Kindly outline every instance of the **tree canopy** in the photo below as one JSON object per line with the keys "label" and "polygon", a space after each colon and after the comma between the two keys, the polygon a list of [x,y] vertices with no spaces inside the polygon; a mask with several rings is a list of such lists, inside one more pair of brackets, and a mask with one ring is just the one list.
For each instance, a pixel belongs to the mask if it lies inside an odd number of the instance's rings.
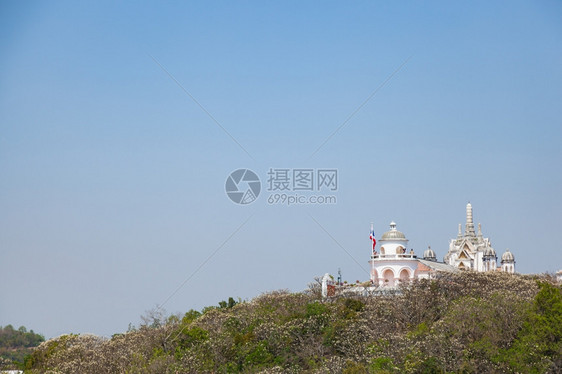
{"label": "tree canopy", "polygon": [[438,279],[417,281],[403,286],[397,293],[366,296],[337,296],[323,301],[314,290],[302,293],[279,291],[264,294],[250,301],[236,302],[232,299],[219,303],[219,307],[207,307],[201,312],[191,310],[181,318],[168,318],[163,324],[149,325],[106,339],[90,335],[67,335],[42,343],[25,362],[29,373],[39,373],[51,370],[61,373],[129,372],[134,373],[300,373],[557,373],[562,371],[562,296],[560,286],[547,278],[497,273],[464,273],[458,274],[445,274]]}
{"label": "tree canopy", "polygon": [[6,369],[15,367],[22,364],[25,356],[31,353],[31,348],[38,346],[41,343],[45,341],[44,337],[40,334],[36,334],[33,330],[27,331],[27,327],[21,326],[16,330],[12,325],[7,325],[3,327],[0,326],[0,369]]}

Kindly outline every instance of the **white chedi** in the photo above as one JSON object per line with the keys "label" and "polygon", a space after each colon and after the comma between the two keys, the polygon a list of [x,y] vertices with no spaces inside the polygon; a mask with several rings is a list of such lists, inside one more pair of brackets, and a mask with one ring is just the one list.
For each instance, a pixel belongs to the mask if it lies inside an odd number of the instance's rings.
{"label": "white chedi", "polygon": [[483,237],[481,224],[478,224],[478,233],[475,232],[473,220],[473,213],[472,206],[469,202],[466,207],[466,221],[464,235],[462,232],[462,227],[459,223],[457,238],[450,241],[448,253],[444,256],[444,262],[461,270],[471,270],[480,272],[493,271],[503,271],[513,273],[515,272],[515,260],[513,254],[508,250],[502,256],[501,268],[498,264],[496,252],[492,247],[490,239]]}

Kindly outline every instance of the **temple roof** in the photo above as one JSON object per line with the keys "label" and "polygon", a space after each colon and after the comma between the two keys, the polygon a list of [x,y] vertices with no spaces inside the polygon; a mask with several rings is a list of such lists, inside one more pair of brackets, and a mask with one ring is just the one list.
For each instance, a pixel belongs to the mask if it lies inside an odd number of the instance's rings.
{"label": "temple roof", "polygon": [[433,270],[439,271],[454,272],[459,272],[459,271],[456,267],[446,264],[438,262],[424,260],[418,259],[419,262]]}

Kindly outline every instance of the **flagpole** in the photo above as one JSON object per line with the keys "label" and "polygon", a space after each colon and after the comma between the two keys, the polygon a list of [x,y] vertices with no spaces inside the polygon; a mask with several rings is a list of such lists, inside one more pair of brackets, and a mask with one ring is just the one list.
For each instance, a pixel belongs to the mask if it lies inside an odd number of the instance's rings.
{"label": "flagpole", "polygon": [[373,242],[372,236],[374,236],[374,229],[373,222],[371,222],[370,230],[371,242],[371,246],[370,244],[371,250],[371,255],[375,254],[374,253],[374,249],[372,244]]}
{"label": "flagpole", "polygon": [[371,282],[375,281],[373,277],[375,265],[374,262],[374,255],[375,253],[373,245],[374,241],[374,226],[372,221],[371,223],[370,232],[371,244],[370,242],[371,252],[371,257],[370,255],[371,260],[369,261],[371,266],[370,274],[370,278]]}

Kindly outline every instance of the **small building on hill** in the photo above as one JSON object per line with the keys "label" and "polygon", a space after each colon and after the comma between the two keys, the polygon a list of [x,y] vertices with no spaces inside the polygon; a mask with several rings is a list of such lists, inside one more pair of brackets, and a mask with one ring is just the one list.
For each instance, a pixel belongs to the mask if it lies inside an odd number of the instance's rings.
{"label": "small building on hill", "polygon": [[454,272],[458,271],[455,267],[442,263],[437,262],[435,252],[429,247],[424,253],[424,257],[419,259],[412,249],[408,253],[407,246],[409,241],[403,233],[397,229],[397,224],[394,222],[390,222],[390,230],[384,233],[378,242],[379,246],[379,251],[373,251],[369,262],[370,266],[370,278],[372,285],[380,287],[397,287],[400,283],[410,281],[416,279],[428,279],[433,277],[436,273],[441,271]]}

